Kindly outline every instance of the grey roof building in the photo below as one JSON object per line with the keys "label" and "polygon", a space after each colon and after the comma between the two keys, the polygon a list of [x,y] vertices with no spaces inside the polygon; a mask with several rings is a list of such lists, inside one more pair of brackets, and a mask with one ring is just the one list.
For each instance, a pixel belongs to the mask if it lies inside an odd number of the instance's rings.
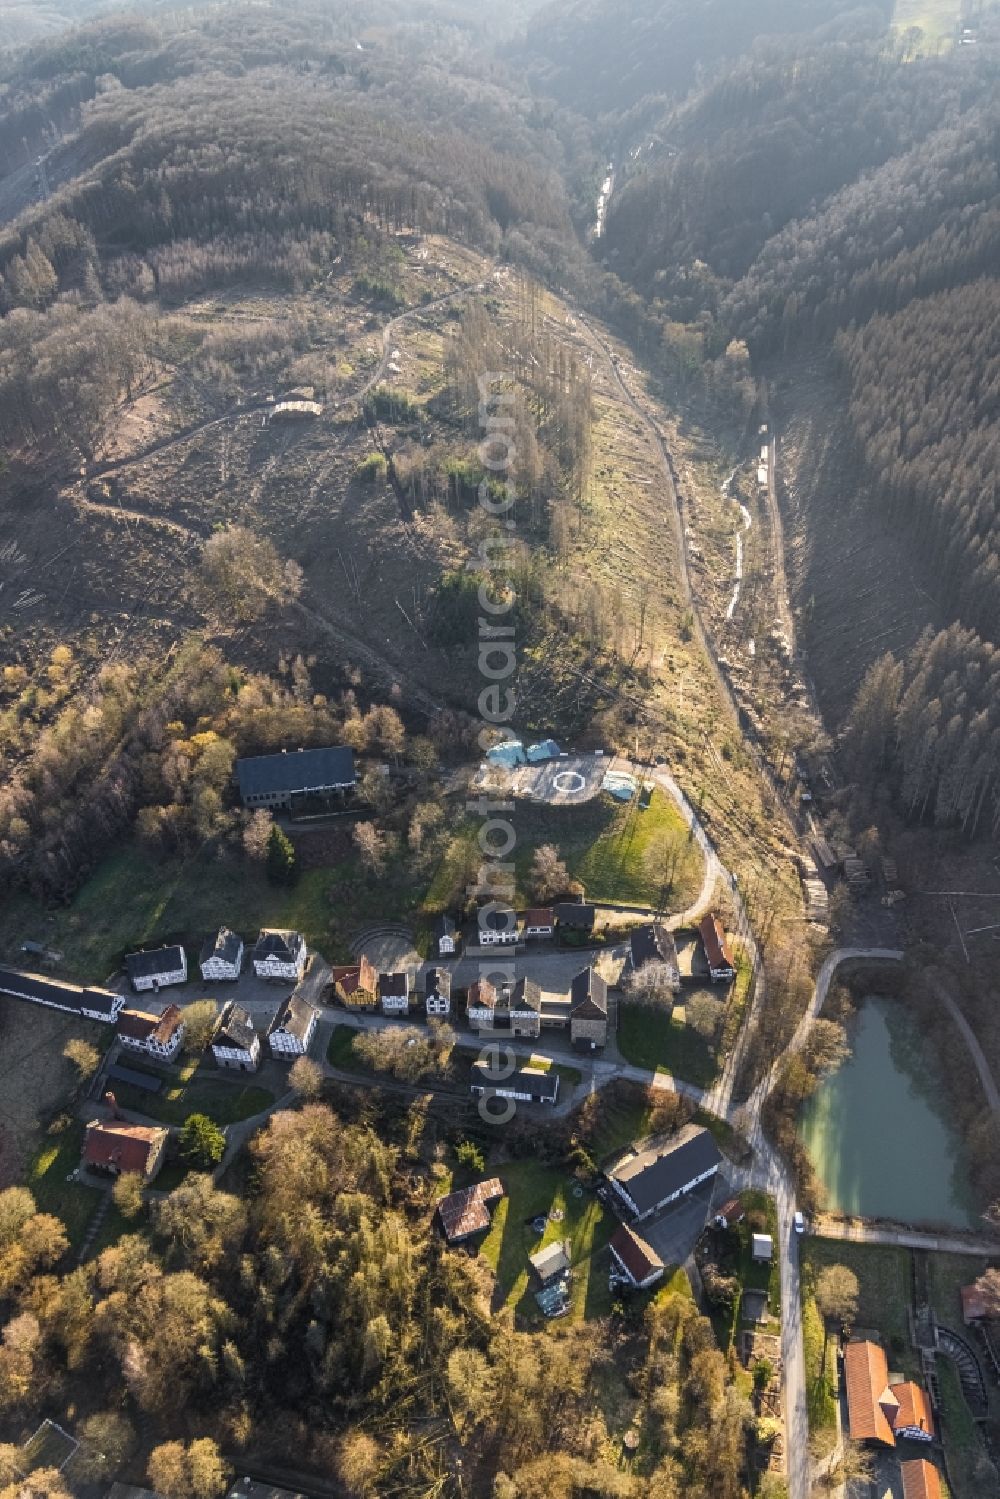
{"label": "grey roof building", "polygon": [[256,1032],[250,1013],[243,1007],[230,1000],[223,1010],[219,1025],[213,1038],[213,1044],[220,1046],[228,1046],[238,1050],[251,1051],[256,1037]]}
{"label": "grey roof building", "polygon": [[628,1156],[608,1172],[609,1183],[628,1212],[640,1221],[684,1195],[716,1172],[722,1158],[713,1136],[708,1130],[692,1124],[687,1126],[666,1144]]}
{"label": "grey roof building", "polygon": [[676,972],[679,980],[679,969],[676,943],[673,935],[667,927],[661,923],[648,923],[633,931],[630,938],[630,958],[632,968],[638,970],[647,962],[656,961],[666,963]]}
{"label": "grey roof building", "polygon": [[236,762],[236,773],[241,797],[245,805],[257,807],[289,806],[295,797],[352,789],[356,783],[353,752],[348,746],[305,749],[271,755],[241,759]]}
{"label": "grey roof building", "polygon": [[65,981],[2,967],[0,971],[0,993],[68,1012],[82,1014],[98,1020],[114,1021],[125,1002],[123,995],[95,987],[82,987]]}

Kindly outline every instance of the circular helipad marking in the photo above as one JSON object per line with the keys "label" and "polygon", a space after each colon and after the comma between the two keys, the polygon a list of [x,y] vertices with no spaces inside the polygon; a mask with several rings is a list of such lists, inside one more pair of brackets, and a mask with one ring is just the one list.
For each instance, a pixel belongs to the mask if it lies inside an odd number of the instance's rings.
{"label": "circular helipad marking", "polygon": [[564,771],[555,777],[553,783],[556,790],[564,794],[576,793],[583,790],[586,785],[586,780],[579,772],[571,771]]}

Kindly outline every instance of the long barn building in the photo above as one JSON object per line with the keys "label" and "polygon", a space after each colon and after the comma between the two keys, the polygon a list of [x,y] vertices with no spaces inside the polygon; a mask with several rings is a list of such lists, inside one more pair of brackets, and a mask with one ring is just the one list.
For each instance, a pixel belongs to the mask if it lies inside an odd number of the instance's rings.
{"label": "long barn building", "polygon": [[125,1001],[122,995],[97,987],[82,987],[66,981],[3,967],[0,971],[0,993],[105,1023],[115,1023]]}

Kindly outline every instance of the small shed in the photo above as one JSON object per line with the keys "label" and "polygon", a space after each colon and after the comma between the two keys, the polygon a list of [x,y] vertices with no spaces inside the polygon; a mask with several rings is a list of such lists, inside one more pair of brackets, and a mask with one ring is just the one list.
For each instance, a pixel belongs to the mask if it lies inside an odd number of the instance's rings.
{"label": "small shed", "polygon": [[770,1262],[773,1258],[773,1240],[771,1234],[761,1233],[752,1233],[752,1257],[754,1261],[763,1262]]}
{"label": "small shed", "polygon": [[556,1241],[528,1257],[532,1266],[541,1283],[545,1285],[567,1274],[571,1266],[568,1242]]}

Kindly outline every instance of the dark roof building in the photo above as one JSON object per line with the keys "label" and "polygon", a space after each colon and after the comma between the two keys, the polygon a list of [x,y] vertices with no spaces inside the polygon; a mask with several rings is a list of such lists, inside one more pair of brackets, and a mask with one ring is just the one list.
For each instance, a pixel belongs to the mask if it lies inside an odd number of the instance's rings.
{"label": "dark roof building", "polygon": [[271,929],[262,929],[254,948],[253,957],[255,962],[268,960],[272,958],[283,964],[295,965],[299,960],[305,945],[304,939],[300,933],[291,931]]}
{"label": "dark roof building", "polygon": [[713,1136],[705,1129],[690,1123],[666,1144],[627,1156],[607,1174],[610,1184],[625,1207],[639,1221],[684,1195],[716,1172],[722,1158]]}
{"label": "dark roof building", "polygon": [[223,1009],[219,1025],[213,1038],[213,1044],[217,1046],[228,1047],[249,1052],[253,1049],[256,1033],[252,1018],[247,1010],[232,1000]]}
{"label": "dark roof building", "polygon": [[592,931],[596,918],[596,908],[592,905],[574,902],[558,903],[554,908],[555,918],[559,926],[572,930]]}
{"label": "dark roof building", "polygon": [[571,1018],[590,1019],[607,1019],[607,996],[608,991],[606,982],[593,967],[587,967],[577,974],[572,981],[570,990]]}
{"label": "dark roof building", "polygon": [[318,1017],[318,1011],[304,999],[292,994],[279,1007],[270,1024],[267,1033],[274,1049],[275,1037],[280,1036],[297,1043],[303,1050],[307,1047]]}
{"label": "dark roof building", "polygon": [[133,986],[138,988],[149,987],[156,981],[166,979],[174,980],[179,973],[187,974],[186,956],[182,946],[175,944],[152,950],[143,950],[125,955],[124,966],[128,977]]}
{"label": "dark roof building", "polygon": [[242,954],[243,946],[243,939],[223,925],[215,935],[207,938],[201,950],[199,962],[203,965],[213,959],[218,960],[228,966],[237,965]]}
{"label": "dark roof building", "polygon": [[451,999],[452,977],[449,970],[441,968],[432,968],[427,971],[425,979],[425,997],[439,996],[444,999]]}
{"label": "dark roof building", "polygon": [[678,957],[675,939],[669,929],[661,923],[648,923],[634,930],[630,937],[630,956],[632,968],[638,970],[647,962],[654,961],[666,963],[679,975]]}
{"label": "dark roof building", "polygon": [[472,1067],[471,1092],[483,1097],[497,1097],[520,1101],[554,1104],[558,1099],[560,1076],[554,1071],[546,1071],[528,1066],[517,1069],[509,1076],[500,1080],[489,1063],[476,1061]]}
{"label": "dark roof building", "polygon": [[542,998],[540,986],[537,982],[523,976],[511,987],[507,1008],[518,1011],[531,1010],[539,1014],[541,1008]]}
{"label": "dark roof building", "polygon": [[236,772],[241,798],[246,805],[259,806],[289,805],[294,797],[351,789],[356,783],[353,752],[348,746],[308,749],[237,760]]}
{"label": "dark roof building", "polygon": [[9,996],[103,1021],[113,1022],[124,1004],[124,997],[111,991],[92,987],[82,987],[65,981],[7,968],[0,968],[0,992]]}

